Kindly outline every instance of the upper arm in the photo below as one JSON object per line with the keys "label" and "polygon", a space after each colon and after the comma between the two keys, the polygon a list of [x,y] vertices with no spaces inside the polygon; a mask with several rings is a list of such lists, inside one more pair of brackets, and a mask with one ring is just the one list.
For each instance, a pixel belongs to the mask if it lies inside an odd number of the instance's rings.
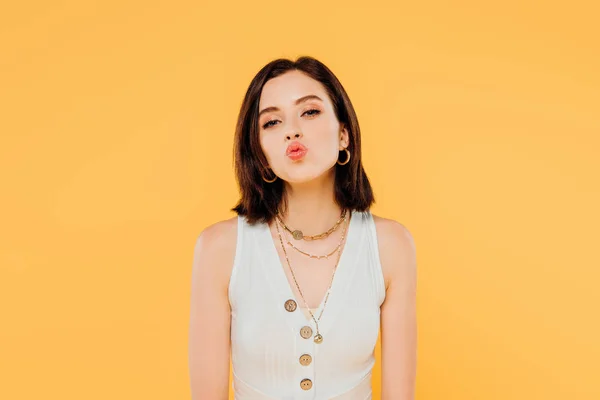
{"label": "upper arm", "polygon": [[210,399],[223,400],[228,399],[229,387],[230,343],[230,310],[228,298],[228,284],[235,253],[237,226],[234,218],[214,224],[203,230],[196,240],[193,257],[188,347],[191,391],[193,400]]}
{"label": "upper arm", "polygon": [[386,277],[386,297],[382,306],[381,329],[382,351],[382,400],[413,400],[415,395],[415,389],[417,354],[416,286],[417,279],[416,260],[416,250],[414,240],[411,234],[405,226],[393,220],[378,218],[376,223],[382,268]]}

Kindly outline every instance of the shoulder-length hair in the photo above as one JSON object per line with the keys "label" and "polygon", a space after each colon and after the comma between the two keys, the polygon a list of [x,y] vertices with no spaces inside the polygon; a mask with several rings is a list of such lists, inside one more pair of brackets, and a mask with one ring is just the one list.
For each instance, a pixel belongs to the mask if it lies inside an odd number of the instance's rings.
{"label": "shoulder-length hair", "polygon": [[[258,119],[260,95],[266,82],[291,70],[298,70],[321,83],[324,87],[331,101],[338,121],[346,127],[349,134],[349,144],[347,148],[351,154],[350,161],[344,165],[335,164],[335,202],[343,209],[359,211],[367,211],[375,201],[374,194],[361,162],[361,138],[358,120],[351,102],[344,88],[332,71],[321,62],[311,56],[303,56],[294,61],[283,58],[275,59],[263,67],[252,80],[247,90],[238,116],[235,133],[233,154],[235,175],[239,186],[241,196],[236,206],[230,210],[246,218],[251,225],[257,222],[271,223],[279,208],[283,212],[287,207],[284,182],[278,178],[273,183],[267,183],[263,178],[270,180],[273,173],[269,172],[268,163],[260,145]],[[346,161],[346,154],[343,150],[339,161]]]}

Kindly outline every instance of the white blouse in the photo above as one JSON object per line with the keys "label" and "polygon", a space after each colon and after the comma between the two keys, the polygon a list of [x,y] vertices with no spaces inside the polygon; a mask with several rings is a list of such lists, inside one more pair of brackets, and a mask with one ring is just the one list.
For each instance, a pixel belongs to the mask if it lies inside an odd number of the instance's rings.
{"label": "white blouse", "polygon": [[[324,400],[366,400],[372,398],[371,378],[372,368],[375,362],[374,353],[380,326],[380,307],[385,298],[384,280],[379,257],[374,220],[370,212],[352,211],[346,239],[332,285],[326,308],[318,325],[324,339],[322,343],[315,343],[316,326],[307,311],[295,297],[280,260],[267,223],[248,224],[245,217],[238,216],[238,230],[235,259],[229,285],[229,300],[231,307],[231,354],[233,370],[235,400],[297,400],[301,399]],[[294,311],[287,311],[284,304],[296,304]],[[323,306],[323,301],[312,313],[317,316]]]}

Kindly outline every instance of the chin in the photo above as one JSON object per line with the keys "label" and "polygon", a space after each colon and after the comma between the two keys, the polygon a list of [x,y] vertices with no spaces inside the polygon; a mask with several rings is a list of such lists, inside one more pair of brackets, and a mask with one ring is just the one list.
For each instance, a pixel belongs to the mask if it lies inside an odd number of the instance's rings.
{"label": "chin", "polygon": [[290,183],[305,183],[309,182],[326,177],[330,170],[326,170],[310,171],[303,171],[299,170],[295,173],[289,174],[283,179]]}

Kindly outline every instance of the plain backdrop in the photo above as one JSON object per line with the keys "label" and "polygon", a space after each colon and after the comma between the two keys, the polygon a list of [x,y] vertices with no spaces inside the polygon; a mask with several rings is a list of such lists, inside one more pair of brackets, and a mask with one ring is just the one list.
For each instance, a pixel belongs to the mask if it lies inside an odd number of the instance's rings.
{"label": "plain backdrop", "polygon": [[[418,262],[418,400],[463,400],[600,399],[598,363],[600,353],[598,228],[600,224],[600,54],[597,1],[391,1],[217,2],[187,1],[16,1],[0,6],[0,398],[10,400],[37,399],[190,399],[187,346],[192,251],[198,234],[208,225],[231,216],[238,194],[232,167],[233,132],[239,107],[250,80],[263,65],[278,57],[314,56],[329,66],[343,83],[356,109],[362,131],[364,165],[377,197],[373,213],[402,222],[415,237]],[[380,362],[373,371],[374,399],[380,399]]]}

